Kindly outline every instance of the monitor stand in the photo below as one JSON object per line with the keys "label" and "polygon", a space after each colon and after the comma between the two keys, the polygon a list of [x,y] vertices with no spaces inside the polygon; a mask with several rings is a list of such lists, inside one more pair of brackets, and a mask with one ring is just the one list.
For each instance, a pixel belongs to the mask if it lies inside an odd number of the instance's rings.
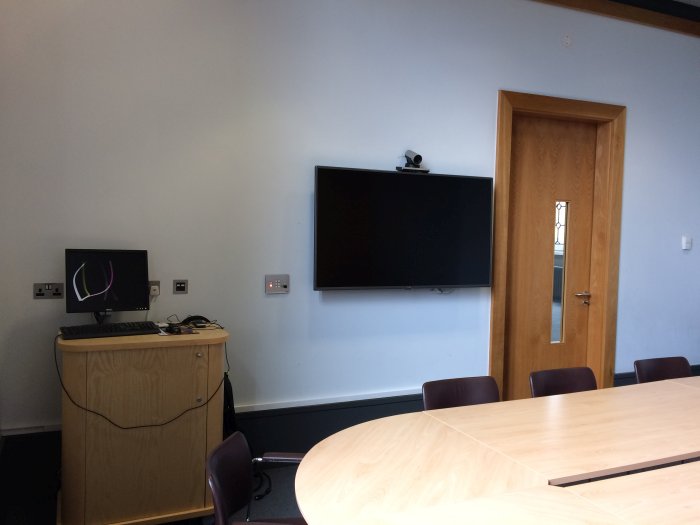
{"label": "monitor stand", "polygon": [[99,325],[103,324],[105,320],[111,316],[111,310],[108,310],[104,312],[93,312],[96,322]]}

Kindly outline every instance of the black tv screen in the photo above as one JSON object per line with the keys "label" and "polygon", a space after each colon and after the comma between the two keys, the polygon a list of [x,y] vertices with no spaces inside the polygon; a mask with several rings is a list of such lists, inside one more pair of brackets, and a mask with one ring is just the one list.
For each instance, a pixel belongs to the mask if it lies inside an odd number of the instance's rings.
{"label": "black tv screen", "polygon": [[492,204],[493,182],[491,178],[466,176],[427,174],[317,166],[315,177],[315,233],[314,290],[389,288],[445,288],[491,286],[492,224]]}
{"label": "black tv screen", "polygon": [[149,310],[149,290],[147,252],[142,250],[65,249],[66,287],[66,312],[73,313],[145,310]]}

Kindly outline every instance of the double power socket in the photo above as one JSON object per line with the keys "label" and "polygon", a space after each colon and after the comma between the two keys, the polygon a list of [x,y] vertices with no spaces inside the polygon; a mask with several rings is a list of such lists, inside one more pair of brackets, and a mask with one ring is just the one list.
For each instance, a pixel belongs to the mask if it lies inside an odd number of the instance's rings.
{"label": "double power socket", "polygon": [[33,283],[33,299],[60,299],[64,297],[64,283]]}

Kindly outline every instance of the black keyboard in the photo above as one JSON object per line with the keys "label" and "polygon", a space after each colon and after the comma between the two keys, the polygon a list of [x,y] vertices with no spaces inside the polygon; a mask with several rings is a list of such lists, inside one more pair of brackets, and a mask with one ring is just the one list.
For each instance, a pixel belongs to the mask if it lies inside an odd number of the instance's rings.
{"label": "black keyboard", "polygon": [[99,324],[80,325],[74,326],[60,327],[60,329],[63,339],[76,339],[123,336],[151,334],[156,334],[161,331],[153,321],[141,321],[139,322],[126,322]]}

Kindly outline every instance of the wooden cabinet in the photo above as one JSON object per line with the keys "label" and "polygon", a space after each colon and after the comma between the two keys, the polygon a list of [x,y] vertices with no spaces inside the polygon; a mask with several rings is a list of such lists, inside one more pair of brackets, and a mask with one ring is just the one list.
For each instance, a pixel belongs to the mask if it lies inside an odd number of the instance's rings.
{"label": "wooden cabinet", "polygon": [[59,339],[58,347],[62,351],[64,392],[62,406],[62,470],[61,513],[63,525],[117,523],[159,523],[214,513],[206,481],[205,457],[222,439],[224,343],[229,335],[223,330],[203,330],[198,334],[167,336],[150,335],[64,341]]}

